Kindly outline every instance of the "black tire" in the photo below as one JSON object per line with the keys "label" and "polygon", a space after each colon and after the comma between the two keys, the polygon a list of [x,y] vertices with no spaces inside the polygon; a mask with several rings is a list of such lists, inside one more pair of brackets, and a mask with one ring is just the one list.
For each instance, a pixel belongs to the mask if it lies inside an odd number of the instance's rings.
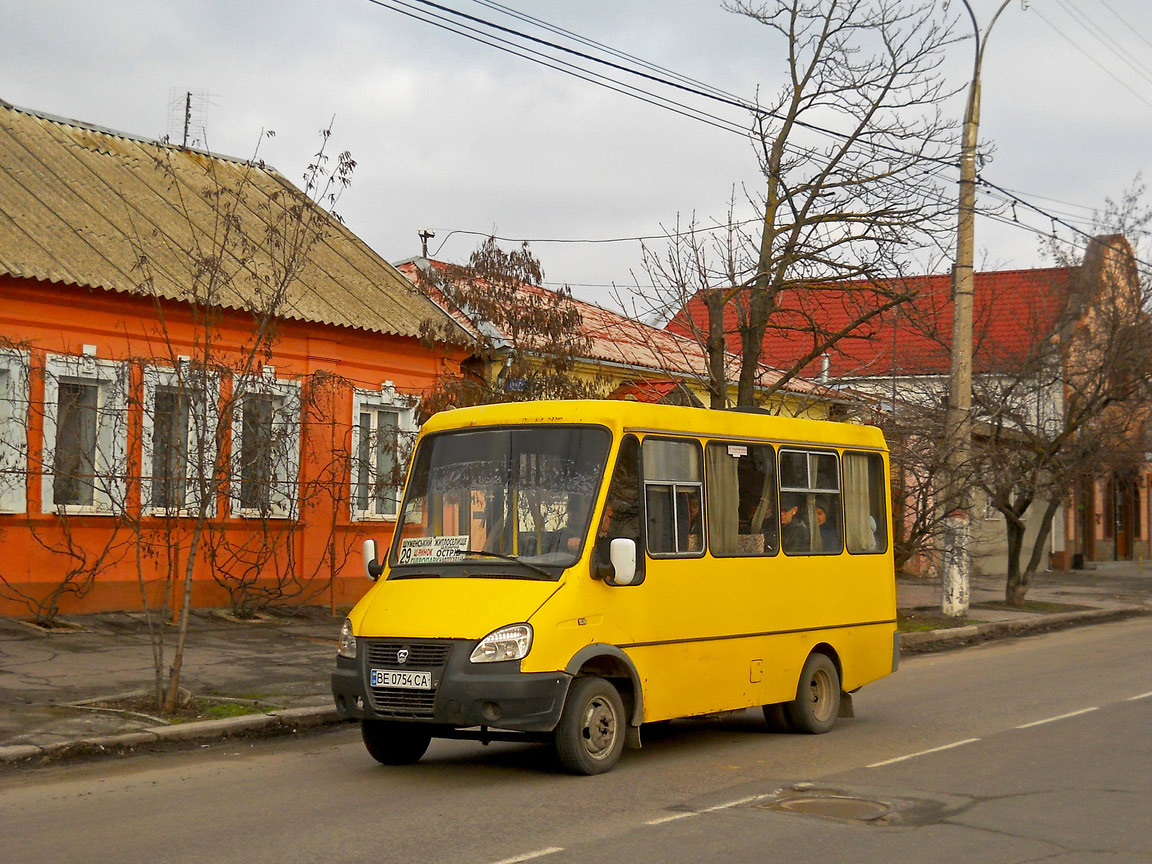
{"label": "black tire", "polygon": [[774,703],[763,705],[762,707],[764,718],[769,731],[773,732],[782,733],[791,732],[791,727],[786,714],[785,707],[786,703]]}
{"label": "black tire", "polygon": [[366,719],[361,722],[362,737],[367,750],[374,759],[384,765],[403,765],[415,763],[424,755],[430,743],[431,734],[418,725]]}
{"label": "black tire", "polygon": [[785,704],[785,713],[790,724],[795,731],[810,734],[821,734],[830,730],[834,725],[839,712],[841,690],[839,677],[835,665],[830,658],[823,654],[813,653],[806,660],[798,683],[796,699]]}
{"label": "black tire", "polygon": [[626,719],[620,695],[612,684],[600,677],[575,678],[570,688],[560,721],[554,733],[554,742],[557,755],[564,768],[575,774],[594,775],[606,772],[614,766],[620,757],[624,744]]}

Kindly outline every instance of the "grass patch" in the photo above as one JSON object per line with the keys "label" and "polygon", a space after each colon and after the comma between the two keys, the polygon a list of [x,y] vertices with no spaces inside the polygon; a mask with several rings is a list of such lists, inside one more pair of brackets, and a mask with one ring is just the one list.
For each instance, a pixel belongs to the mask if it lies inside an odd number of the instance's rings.
{"label": "grass patch", "polygon": [[249,704],[234,702],[212,702],[202,699],[193,699],[193,705],[198,714],[197,719],[209,720],[227,718],[257,713],[264,713],[264,709]]}
{"label": "grass patch", "polygon": [[988,610],[1045,614],[1085,611],[1095,607],[1080,605],[1041,601],[1030,601],[1026,601],[1018,605],[1011,605],[1004,601],[989,601],[972,604],[972,608]]}
{"label": "grass patch", "polygon": [[923,632],[967,626],[971,624],[978,624],[984,622],[966,617],[949,617],[938,611],[924,610],[900,610],[897,617],[898,629],[901,633]]}
{"label": "grass patch", "polygon": [[261,714],[274,709],[272,705],[254,700],[194,697],[186,704],[177,708],[175,714],[165,715],[160,713],[153,695],[132,695],[113,700],[89,703],[87,707],[152,717],[167,723],[182,723],[229,718],[253,714]]}

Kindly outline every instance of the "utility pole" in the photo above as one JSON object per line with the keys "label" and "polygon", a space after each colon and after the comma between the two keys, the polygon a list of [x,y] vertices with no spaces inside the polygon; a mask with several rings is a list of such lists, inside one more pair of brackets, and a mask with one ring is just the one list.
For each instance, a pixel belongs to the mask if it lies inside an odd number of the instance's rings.
{"label": "utility pole", "polygon": [[948,513],[945,523],[945,537],[942,566],[942,613],[954,617],[966,615],[969,605],[971,558],[971,485],[966,478],[971,453],[972,335],[974,277],[974,234],[976,179],[976,150],[978,142],[981,67],[988,36],[1000,15],[1011,0],[1003,0],[985,31],[983,41],[977,20],[968,0],[961,0],[971,20],[975,42],[973,74],[968,91],[962,134],[958,207],[956,260],[952,277],[953,309],[953,338],[949,398],[946,423],[950,441],[946,489]]}

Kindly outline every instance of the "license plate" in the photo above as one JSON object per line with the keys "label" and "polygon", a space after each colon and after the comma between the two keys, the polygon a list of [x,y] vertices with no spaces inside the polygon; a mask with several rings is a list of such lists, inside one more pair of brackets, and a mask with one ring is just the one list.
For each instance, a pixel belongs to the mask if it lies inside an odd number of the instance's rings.
{"label": "license plate", "polygon": [[377,687],[428,690],[432,688],[431,672],[425,671],[402,671],[375,669],[370,669],[370,687]]}

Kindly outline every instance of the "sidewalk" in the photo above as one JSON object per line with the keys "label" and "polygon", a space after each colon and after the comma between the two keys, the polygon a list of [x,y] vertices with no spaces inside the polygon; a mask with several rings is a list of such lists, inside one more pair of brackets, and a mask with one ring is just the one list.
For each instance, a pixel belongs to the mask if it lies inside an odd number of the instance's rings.
{"label": "sidewalk", "polygon": [[[26,762],[31,764],[182,740],[212,740],[240,734],[285,734],[304,727],[339,723],[328,686],[341,618],[320,607],[309,607],[291,615],[270,615],[261,623],[235,621],[217,611],[201,610],[192,615],[181,680],[184,686],[217,705],[242,704],[259,712],[176,724],[142,713],[94,707],[93,702],[114,700],[149,687],[154,674],[146,620],[140,613],[113,613],[63,617],[77,629],[41,630],[19,620],[0,617],[0,764]],[[973,577],[968,626],[903,635],[905,653],[940,650],[980,641],[1152,613],[1152,567],[1133,562],[1096,564],[1094,570],[1039,574],[1028,594],[1028,601],[1088,607],[1080,611],[1032,612],[984,608],[983,604],[1003,601],[1004,577]],[[939,609],[939,587],[935,583],[898,580],[897,589],[900,610]],[[176,631],[169,626],[165,632],[166,662],[170,662]]]}

